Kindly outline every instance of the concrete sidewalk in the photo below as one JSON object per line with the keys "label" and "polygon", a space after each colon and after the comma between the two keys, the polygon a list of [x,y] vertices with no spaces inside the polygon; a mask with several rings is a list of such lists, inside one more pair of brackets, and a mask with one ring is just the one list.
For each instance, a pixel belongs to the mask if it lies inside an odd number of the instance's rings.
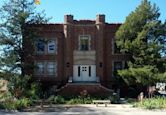
{"label": "concrete sidewalk", "polygon": [[122,104],[109,104],[108,107],[105,107],[104,104],[99,104],[98,108],[97,106],[93,104],[83,104],[79,105],[52,105],[52,107],[48,106],[44,106],[42,109],[40,106],[36,106],[25,110],[25,112],[8,112],[2,111],[1,110],[0,115],[11,115],[9,114],[16,115],[46,115],[44,114],[53,115],[157,115],[166,115],[166,111],[162,110],[153,110],[153,111],[136,108],[133,108],[132,105]]}

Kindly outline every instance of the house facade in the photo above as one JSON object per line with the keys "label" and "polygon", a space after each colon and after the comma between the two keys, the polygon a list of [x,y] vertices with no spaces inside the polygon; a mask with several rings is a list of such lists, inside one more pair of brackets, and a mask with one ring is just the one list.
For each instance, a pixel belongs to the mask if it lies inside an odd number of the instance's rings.
{"label": "house facade", "polygon": [[109,23],[105,22],[105,15],[97,15],[95,20],[75,20],[72,15],[64,15],[64,24],[39,24],[34,26],[38,32],[40,36],[36,38],[34,48],[30,48],[29,45],[25,45],[25,49],[29,49],[33,51],[33,56],[28,63],[33,63],[37,67],[29,73],[32,73],[34,78],[48,85],[58,85],[62,86],[68,83],[99,83],[105,87],[112,88],[116,85],[115,80],[116,76],[115,75],[116,70],[124,68],[127,60],[129,60],[129,55],[120,53],[115,45],[115,34],[121,24]]}

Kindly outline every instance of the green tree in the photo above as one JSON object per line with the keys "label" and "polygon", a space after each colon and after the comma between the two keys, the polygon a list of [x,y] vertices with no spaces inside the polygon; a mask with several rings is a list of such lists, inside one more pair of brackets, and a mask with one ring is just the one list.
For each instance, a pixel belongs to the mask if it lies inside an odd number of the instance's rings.
{"label": "green tree", "polygon": [[[154,3],[153,5],[147,0],[142,0],[141,4],[127,17],[125,22],[119,29],[116,34],[116,43],[117,47],[121,49],[121,52],[123,52],[127,53],[131,55],[131,61],[128,62],[128,67],[130,68],[123,70],[119,70],[118,73],[128,84],[137,83],[139,83],[143,85],[152,84],[159,80],[158,77],[159,73],[161,74],[160,75],[165,72],[166,68],[165,67],[165,62],[162,58],[161,53],[165,53],[164,46],[164,42],[166,34],[166,27],[164,22],[164,24],[159,20],[160,12],[159,14],[159,9]],[[160,77],[160,82],[161,81],[164,80],[164,77]]]}
{"label": "green tree", "polygon": [[25,61],[24,57],[27,55],[33,55],[31,54],[25,54],[25,50],[23,44],[25,39],[32,40],[35,36],[36,35],[37,36],[35,32],[28,30],[27,32],[27,25],[32,24],[39,24],[46,23],[50,19],[45,18],[45,14],[44,12],[38,13],[35,9],[34,1],[32,0],[5,0],[5,2],[4,3],[0,9],[0,47],[1,51],[0,64],[0,71],[4,73],[4,79],[6,79],[12,83],[12,87],[17,86],[20,84],[19,89],[25,89],[22,87],[26,87],[24,83],[28,83],[24,80],[26,80],[24,76],[26,76],[24,70],[25,72],[25,66],[26,66],[24,62]]}

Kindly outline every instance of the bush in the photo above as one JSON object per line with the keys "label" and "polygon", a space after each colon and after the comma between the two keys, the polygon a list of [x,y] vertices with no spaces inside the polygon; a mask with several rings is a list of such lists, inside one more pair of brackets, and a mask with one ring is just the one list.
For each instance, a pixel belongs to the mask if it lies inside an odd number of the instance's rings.
{"label": "bush", "polygon": [[17,109],[20,109],[30,107],[28,106],[32,105],[32,101],[27,98],[23,98],[21,99],[20,99],[16,101],[16,105]]}
{"label": "bush", "polygon": [[119,103],[119,99],[117,94],[116,93],[114,94],[108,98],[111,102],[112,103]]}
{"label": "bush", "polygon": [[65,99],[61,96],[55,96],[54,95],[50,96],[47,100],[49,101],[53,101],[54,104],[64,104],[65,103]]}
{"label": "bush", "polygon": [[77,98],[73,98],[68,101],[67,104],[91,104],[92,102],[92,98],[88,97],[84,98],[80,97],[75,97]]}
{"label": "bush", "polygon": [[24,98],[17,100],[10,98],[11,99],[6,99],[5,101],[0,104],[0,108],[10,110],[18,110],[28,107],[32,104],[32,101],[28,100],[30,99]]}
{"label": "bush", "polygon": [[147,109],[166,109],[166,98],[162,97],[153,97],[155,98],[145,99],[141,102],[137,102],[132,106],[136,107],[139,107]]}
{"label": "bush", "polygon": [[41,93],[40,84],[38,83],[32,83],[29,89],[27,89],[25,96],[31,99],[35,100],[39,99],[39,94]]}

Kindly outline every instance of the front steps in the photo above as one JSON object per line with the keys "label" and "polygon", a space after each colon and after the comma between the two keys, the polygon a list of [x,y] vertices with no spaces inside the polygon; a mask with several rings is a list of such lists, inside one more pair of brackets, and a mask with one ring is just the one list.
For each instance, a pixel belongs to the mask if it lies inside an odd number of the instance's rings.
{"label": "front steps", "polygon": [[57,94],[63,96],[68,96],[66,97],[74,96],[83,95],[83,93],[87,94],[88,95],[98,97],[98,96],[107,97],[111,95],[112,95],[113,92],[114,91],[103,86],[99,83],[67,83],[66,85],[57,90]]}

